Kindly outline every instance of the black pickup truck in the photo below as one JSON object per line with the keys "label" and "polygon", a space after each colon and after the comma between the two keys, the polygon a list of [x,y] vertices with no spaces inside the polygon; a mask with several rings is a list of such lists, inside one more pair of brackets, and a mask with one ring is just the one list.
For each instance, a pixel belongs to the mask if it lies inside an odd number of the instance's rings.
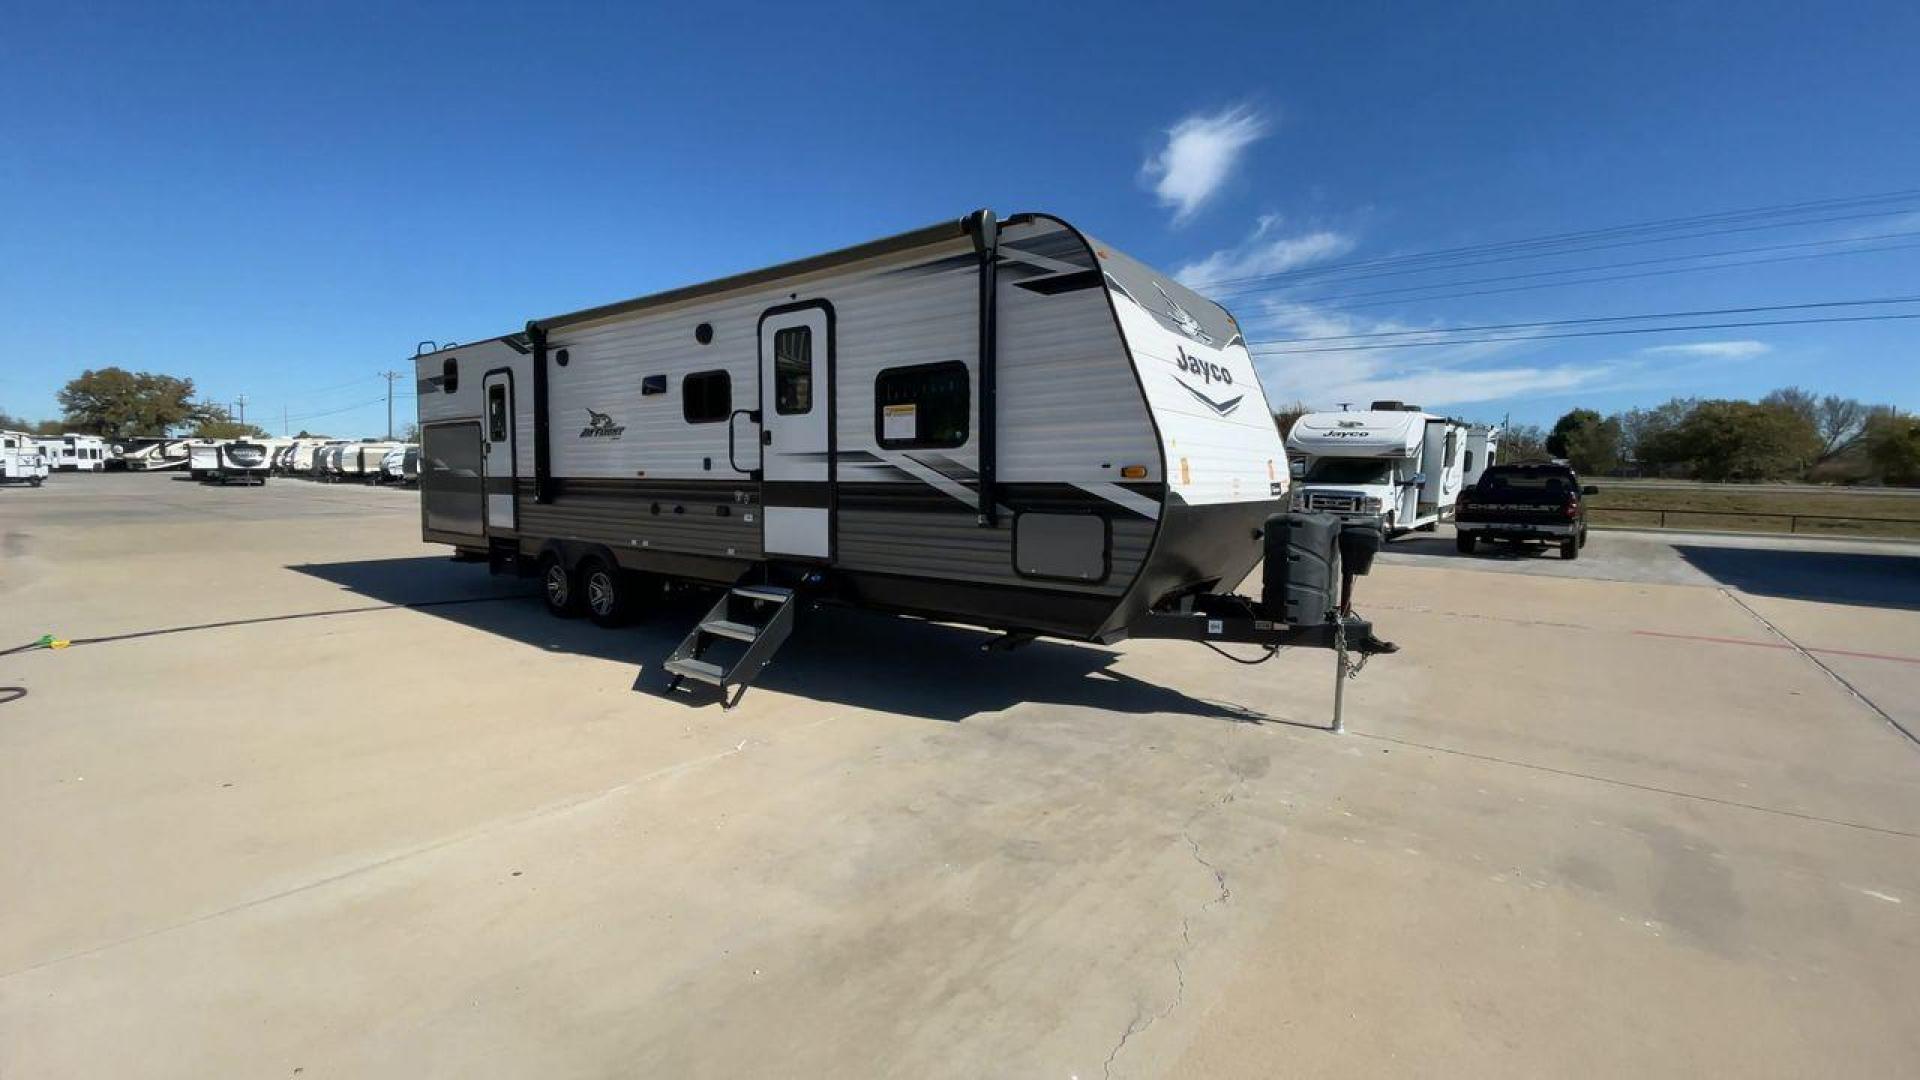
{"label": "black pickup truck", "polygon": [[1480,539],[1537,544],[1558,544],[1562,559],[1575,559],[1588,539],[1586,512],[1581,496],[1598,493],[1594,486],[1581,486],[1574,470],[1562,464],[1544,462],[1498,465],[1487,468],[1474,486],[1465,489],[1457,500],[1455,519],[1458,551],[1471,554]]}

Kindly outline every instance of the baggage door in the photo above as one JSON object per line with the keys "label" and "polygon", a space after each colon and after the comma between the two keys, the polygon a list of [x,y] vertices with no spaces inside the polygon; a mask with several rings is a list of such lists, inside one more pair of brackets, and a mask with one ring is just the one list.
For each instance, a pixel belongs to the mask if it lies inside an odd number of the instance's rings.
{"label": "baggage door", "polygon": [[511,373],[505,370],[497,370],[484,375],[482,391],[484,406],[482,438],[484,503],[486,527],[489,533],[502,530],[510,532],[516,528],[514,487],[515,479],[515,445],[513,387]]}
{"label": "baggage door", "polygon": [[832,388],[833,376],[832,308],[822,300],[769,309],[760,322],[760,401],[762,417],[762,489],[763,549],[767,555],[827,560],[831,557],[833,518]]}

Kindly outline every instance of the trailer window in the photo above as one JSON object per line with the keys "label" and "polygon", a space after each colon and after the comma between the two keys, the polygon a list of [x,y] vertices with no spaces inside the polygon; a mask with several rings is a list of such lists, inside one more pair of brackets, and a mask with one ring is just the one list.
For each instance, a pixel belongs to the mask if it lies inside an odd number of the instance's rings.
{"label": "trailer window", "polygon": [[457,392],[458,378],[457,358],[447,358],[443,363],[442,388],[444,393],[451,394]]}
{"label": "trailer window", "polygon": [[1458,448],[1457,433],[1453,431],[1448,431],[1445,438],[1444,460],[1447,468],[1451,468],[1457,461]]}
{"label": "trailer window", "polygon": [[732,413],[730,375],[725,369],[689,374],[683,377],[683,416],[688,423],[711,423],[725,421]]}
{"label": "trailer window", "polygon": [[970,419],[970,385],[968,369],[964,363],[954,361],[889,369],[878,373],[875,383],[875,438],[882,448],[951,448],[963,445],[968,440]]}
{"label": "trailer window", "polygon": [[797,326],[779,330],[775,333],[773,342],[775,373],[775,411],[781,415],[800,415],[812,411],[813,357],[811,327]]}

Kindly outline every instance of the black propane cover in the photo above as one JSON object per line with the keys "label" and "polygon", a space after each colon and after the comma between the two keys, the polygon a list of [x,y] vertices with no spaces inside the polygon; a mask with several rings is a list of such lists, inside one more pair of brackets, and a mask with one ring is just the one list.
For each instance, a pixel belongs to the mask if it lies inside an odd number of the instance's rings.
{"label": "black propane cover", "polygon": [[1339,544],[1342,563],[1345,573],[1353,575],[1364,575],[1369,572],[1376,556],[1385,544],[1386,535],[1383,520],[1378,517],[1366,519],[1350,519],[1345,522],[1339,537]]}
{"label": "black propane cover", "polygon": [[1261,607],[1265,617],[1296,626],[1326,625],[1338,603],[1341,578],[1340,519],[1330,514],[1291,512],[1268,517],[1264,530],[1264,556]]}

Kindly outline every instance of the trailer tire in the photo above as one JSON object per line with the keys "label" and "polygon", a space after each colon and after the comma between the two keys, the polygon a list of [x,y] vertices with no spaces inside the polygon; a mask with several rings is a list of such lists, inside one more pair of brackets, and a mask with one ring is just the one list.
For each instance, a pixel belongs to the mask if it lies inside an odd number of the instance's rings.
{"label": "trailer tire", "polygon": [[1571,537],[1560,544],[1560,555],[1563,560],[1573,560],[1578,558],[1580,545],[1578,538]]}
{"label": "trailer tire", "polygon": [[1473,555],[1476,549],[1476,537],[1470,533],[1457,533],[1456,538],[1456,546],[1458,553]]}
{"label": "trailer tire", "polygon": [[600,557],[594,556],[581,561],[577,570],[577,590],[589,619],[599,626],[609,628],[624,625],[632,615],[636,590],[633,584],[619,568]]}
{"label": "trailer tire", "polygon": [[557,617],[572,618],[579,613],[578,592],[574,584],[573,577],[555,553],[549,552],[542,556],[538,566],[538,573],[541,583],[543,600],[549,613]]}

